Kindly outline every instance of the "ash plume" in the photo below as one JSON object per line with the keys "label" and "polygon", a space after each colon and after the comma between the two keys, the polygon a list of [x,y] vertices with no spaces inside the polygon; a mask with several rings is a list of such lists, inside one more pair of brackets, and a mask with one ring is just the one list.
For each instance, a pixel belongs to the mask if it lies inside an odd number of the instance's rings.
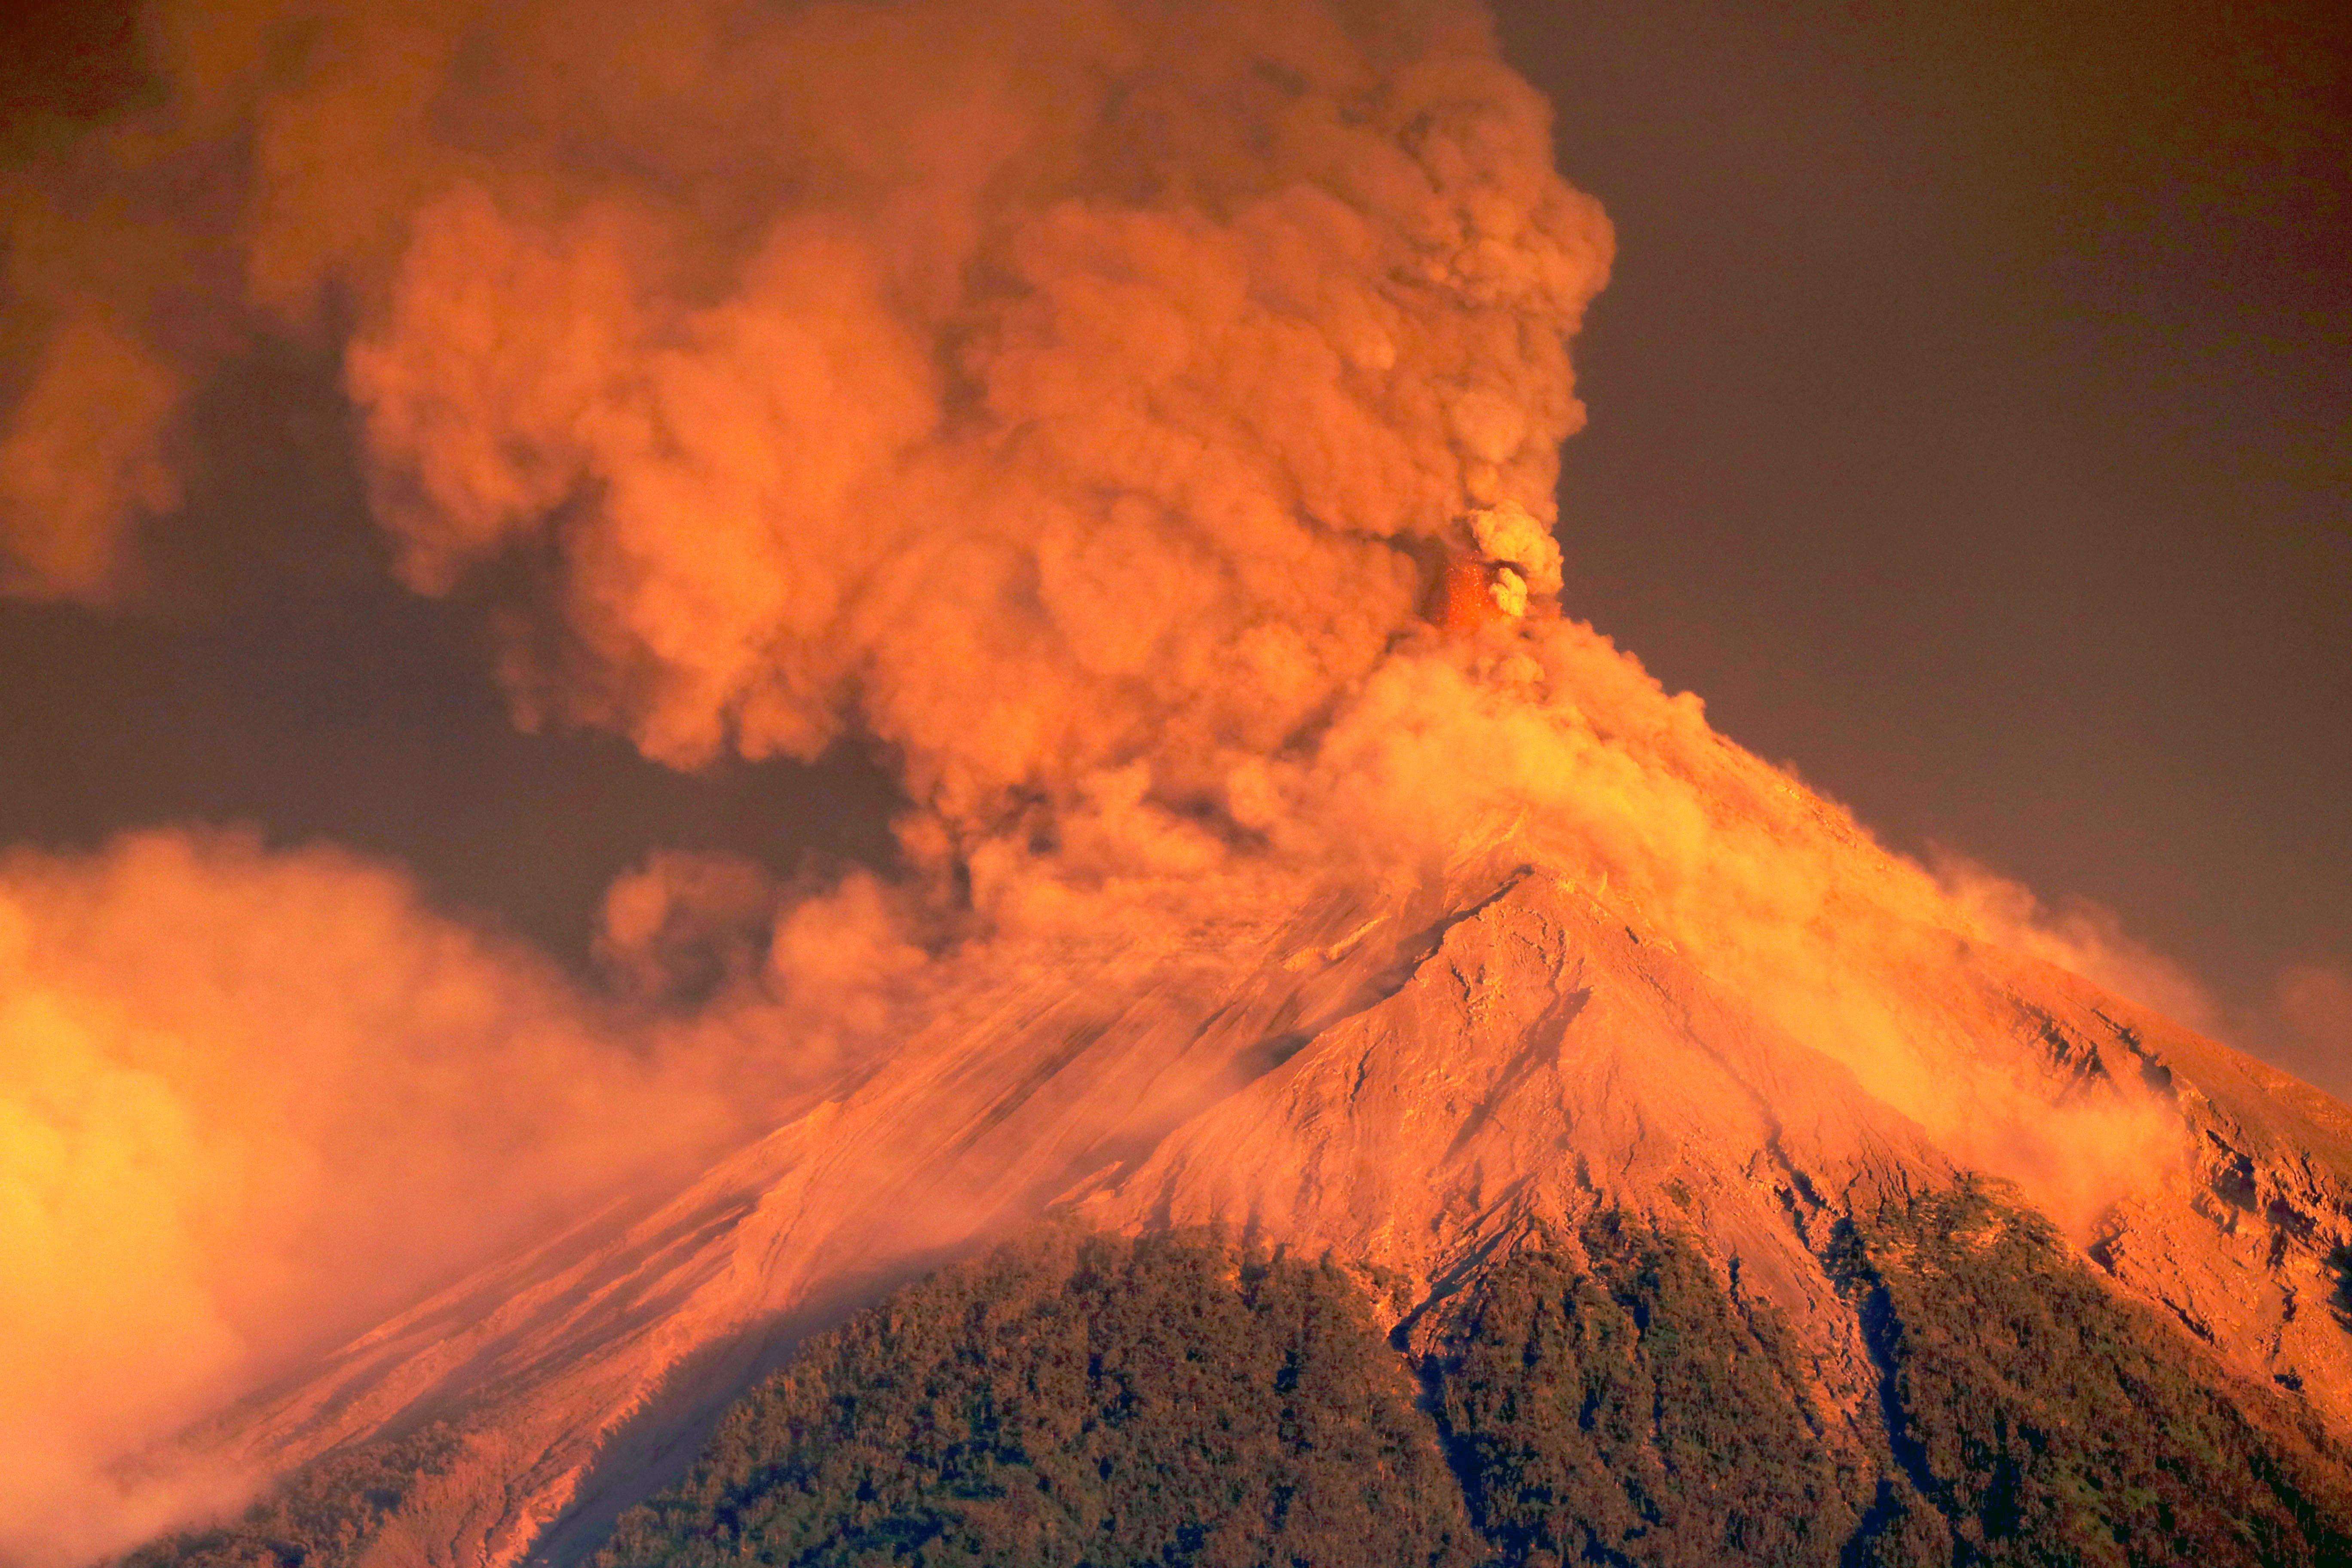
{"label": "ash plume", "polygon": [[[821,751],[850,714],[905,755],[912,793],[961,819],[1147,753],[1187,772],[1166,789],[1213,801],[1232,758],[1279,746],[1412,623],[1438,551],[1475,552],[1480,516],[1500,516],[1548,582],[1557,442],[1579,422],[1563,342],[1608,265],[1606,222],[1551,171],[1547,106],[1498,60],[1476,13],[1452,5],[954,5],[760,7],[274,7],[152,17],[170,104],[67,158],[12,234],[19,290],[61,324],[12,426],[17,576],[29,591],[90,595],[130,574],[128,520],[169,504],[171,396],[241,331],[316,333],[352,320],[347,378],[405,575],[429,592],[505,556],[546,567],[535,632],[509,645],[509,679],[526,715],[614,725],[664,761]],[[69,505],[43,505],[62,430],[113,429]],[[121,298],[89,297],[70,257],[145,251],[158,274],[117,262]],[[210,279],[159,270],[212,240]],[[140,221],[61,226],[75,205]]]}
{"label": "ash plume", "polygon": [[906,875],[781,882],[741,864],[657,856],[611,891],[600,950],[617,984],[597,996],[420,907],[397,875],[341,857],[163,832],[80,860],[20,857],[0,868],[8,1247],[39,1262],[0,1294],[0,1335],[24,1361],[0,1419],[0,1553],[71,1552],[131,1535],[176,1504],[126,1501],[107,1467],[296,1352],[474,1258],[530,1219],[755,1127],[883,1052],[911,1008],[1055,937],[1178,927],[1231,898],[1269,906],[1335,884],[1394,891],[1475,857],[1540,861],[1704,965],[1961,1153],[2084,1207],[2165,1163],[2167,1132],[2128,1106],[2063,1110],[1954,1033],[1969,946],[2015,932],[1707,727],[1702,709],[1559,609],[1556,449],[1582,420],[1566,344],[1611,261],[1606,219],[1552,170],[1548,106],[1499,60],[1483,15],[1449,0],[468,5],[162,4],[145,17],[156,100],[6,175],[9,302],[35,352],[0,427],[0,593],[136,605],[144,533],[168,528],[192,452],[177,414],[192,387],[264,338],[336,346],[375,509],[411,587],[489,600],[518,721],[608,728],[672,766],[870,744],[899,769]]}

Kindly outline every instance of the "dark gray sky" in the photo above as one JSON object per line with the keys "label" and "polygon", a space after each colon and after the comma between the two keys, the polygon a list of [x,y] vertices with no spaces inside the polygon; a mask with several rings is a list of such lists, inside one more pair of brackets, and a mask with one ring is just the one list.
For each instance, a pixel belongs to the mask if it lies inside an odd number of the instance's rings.
{"label": "dark gray sky", "polygon": [[2259,990],[2282,961],[2352,958],[2352,5],[2223,4],[1700,5],[1674,0],[1506,6],[1507,52],[1558,104],[1561,167],[1616,219],[1621,264],[1579,347],[1591,427],[1567,448],[1563,501],[1571,605],[1707,702],[1719,727],[1830,790],[1899,847],[1948,844],[2056,895],[2091,897],[2230,993]]}
{"label": "dark gray sky", "polygon": [[[2352,27],[2326,5],[1700,5],[1663,0],[1538,5],[1503,7],[1508,54],[1559,105],[1561,167],[1615,216],[1621,265],[1580,346],[1591,427],[1568,448],[1564,503],[1570,609],[1620,637],[1671,684],[1700,691],[1722,729],[1831,791],[1899,847],[1953,847],[2056,896],[2087,895],[2231,994],[2252,995],[2284,962],[2352,959]],[[604,882],[654,846],[740,848],[788,865],[804,847],[871,858],[886,844],[881,775],[853,758],[817,770],[738,766],[688,779],[639,762],[616,741],[515,735],[490,685],[468,606],[416,602],[391,586],[316,364],[257,366],[215,407],[269,428],[271,451],[208,484],[197,510],[262,531],[262,568],[204,559],[205,528],[181,529],[174,599],[134,615],[0,605],[0,840],[87,845],[124,826],[169,820],[256,821],[282,841],[325,837],[405,860],[439,896],[577,957]],[[107,36],[85,5],[20,15],[0,110],[45,96]]]}

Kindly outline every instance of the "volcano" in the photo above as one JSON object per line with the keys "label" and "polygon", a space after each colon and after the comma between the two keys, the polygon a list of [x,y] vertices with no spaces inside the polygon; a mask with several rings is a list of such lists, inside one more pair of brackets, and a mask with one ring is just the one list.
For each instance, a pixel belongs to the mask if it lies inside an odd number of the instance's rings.
{"label": "volcano", "polygon": [[[127,1549],[139,1568],[489,1568],[511,1564],[1551,1564],[2352,1563],[2352,1113],[2141,1005],[2158,969],[1987,875],[1899,855],[1792,773],[1741,749],[1601,633],[1564,553],[1559,447],[1586,420],[1569,347],[1616,255],[1610,219],[1555,169],[1551,115],[1474,0],[424,0],[405,5],[157,0],[135,34],[148,74],[105,114],[29,133],[3,174],[12,358],[0,384],[0,591],[61,616],[145,615],[184,574],[314,595],[331,626],[344,572],[446,603],[428,618],[358,613],[367,637],[431,640],[383,754],[454,710],[629,745],[645,771],[845,764],[874,835],[781,836],[735,856],[654,843],[610,885],[569,966],[383,864],[195,821],[0,862],[0,1560],[65,1568]],[[252,444],[300,471],[247,488]],[[487,783],[513,823],[540,792]],[[486,669],[445,658],[478,622]],[[785,849],[856,842],[856,864]]]}
{"label": "volcano", "polygon": [[[624,1512],[682,1476],[729,1406],[858,1307],[1042,1222],[1113,1237],[1202,1236],[1334,1269],[1399,1373],[1441,1365],[1516,1265],[1565,1255],[1596,1269],[1588,1236],[1601,1222],[1673,1239],[1734,1321],[1774,1325],[1806,1444],[1822,1456],[1896,1453],[1912,1373],[1890,1347],[1885,1287],[1862,1283],[1857,1239],[1932,1213],[1898,1258],[1953,1246],[2036,1300],[2123,1312],[2124,1337],[2222,1402],[2304,1468],[2303,1507],[2340,1529],[2352,1381],[2341,1261],[2352,1238],[2352,1114],[2310,1089],[2058,968],[1964,928],[1874,931],[1850,983],[1902,1009],[1857,1040],[1834,1012],[1761,1005],[1736,975],[1753,955],[1717,950],[1560,848],[1533,815],[1457,847],[1454,864],[1370,889],[1160,890],[1168,910],[1215,910],[1096,940],[1056,936],[948,987],[887,1060],[822,1087],[789,1117],[660,1198],[617,1206],[482,1268],[205,1427],[191,1449],[247,1472],[334,1478],[371,1453],[415,1467],[338,1561],[462,1564],[586,1561]],[[1687,719],[1678,732],[1685,782],[1741,830],[1833,849],[1850,875],[1903,876],[1832,807]],[[1547,723],[1574,726],[1605,693],[1558,691],[1543,700]],[[1961,1334],[1956,1298],[1906,1325],[1913,1337]],[[2031,1268],[1987,1239],[2008,1225],[2042,1238]],[[1870,888],[1830,891],[1822,918],[1861,919]],[[2113,1560],[2158,1561],[2178,1542],[2142,1531]],[[1921,1489],[1955,1483],[1947,1456],[1916,1461]],[[2105,1376],[2042,1345],[2058,1379]],[[148,1559],[205,1562],[199,1535]],[[2231,1561],[2310,1560],[2250,1546]],[[1678,711],[1652,688],[1653,718]]]}

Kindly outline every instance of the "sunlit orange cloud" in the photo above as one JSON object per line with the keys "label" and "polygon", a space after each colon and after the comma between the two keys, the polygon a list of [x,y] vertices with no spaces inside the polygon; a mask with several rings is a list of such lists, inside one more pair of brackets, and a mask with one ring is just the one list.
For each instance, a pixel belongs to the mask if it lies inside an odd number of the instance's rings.
{"label": "sunlit orange cloud", "polygon": [[541,963],[434,917],[398,875],[325,849],[272,856],[247,837],[158,833],[130,837],[87,859],[16,854],[0,862],[0,1448],[10,1479],[0,1490],[0,1556],[20,1561],[45,1531],[100,1535],[140,1505],[95,1474],[95,1462],[119,1456],[331,1334],[354,1329],[466,1258],[715,1129],[720,1110],[604,1033]]}
{"label": "sunlit orange cloud", "polygon": [[1955,902],[1991,940],[2070,970],[2199,1030],[2210,1033],[2223,1028],[2222,1009],[2201,982],[2177,963],[2130,936],[2115,911],[2079,899],[2053,910],[2028,888],[1955,854],[1946,853],[1937,860],[1937,878]]}
{"label": "sunlit orange cloud", "polygon": [[100,603],[128,588],[137,574],[135,534],[141,521],[176,506],[181,488],[163,449],[180,389],[176,374],[119,328],[97,314],[68,321],[51,340],[0,435],[0,595]]}
{"label": "sunlit orange cloud", "polygon": [[[60,1561],[120,1543],[254,1479],[121,1462],[299,1356],[356,1331],[499,1245],[694,1162],[818,1089],[902,1018],[927,960],[872,878],[762,892],[751,926],[760,949],[734,973],[722,967],[746,911],[727,869],[659,858],[615,889],[604,951],[634,983],[617,1001],[584,995],[541,958],[426,910],[404,875],[330,849],[268,852],[248,835],[162,831],[129,836],[92,857],[13,853],[0,859],[0,1561]],[[697,982],[691,1012],[646,1011],[680,975]]]}

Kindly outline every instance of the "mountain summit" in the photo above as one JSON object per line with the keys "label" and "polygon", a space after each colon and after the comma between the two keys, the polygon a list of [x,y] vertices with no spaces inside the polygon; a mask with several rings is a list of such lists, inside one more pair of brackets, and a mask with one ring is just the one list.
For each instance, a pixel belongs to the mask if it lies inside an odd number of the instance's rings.
{"label": "mountain summit", "polygon": [[[798,1111],[661,1198],[616,1206],[446,1289],[203,1432],[201,1450],[240,1469],[282,1475],[429,1430],[439,1447],[381,1524],[370,1559],[452,1564],[581,1560],[627,1507],[680,1474],[725,1407],[847,1310],[1046,1215],[1115,1236],[1209,1233],[1337,1268],[1407,1367],[1440,1363],[1517,1258],[1552,1255],[1602,1218],[1674,1238],[1730,1303],[1781,1325],[1824,1452],[1888,1450],[1896,1382],[1878,1293],[1857,1283],[1857,1238],[1969,1191],[1996,1193],[2000,1214],[2044,1215],[2057,1253],[2201,1380],[2320,1447],[2352,1428],[2352,1364],[2340,1261],[2352,1235],[2352,1115],[2314,1091],[1978,931],[1897,918],[1919,875],[1871,846],[1833,809],[1712,734],[1590,635],[1561,624],[1512,641],[1549,654],[1555,691],[1503,695],[1570,736],[1637,708],[1660,727],[1607,742],[1706,809],[1714,851],[1824,856],[1843,878],[1809,890],[1821,920],[1758,926],[1693,893],[1679,910],[1576,853],[1578,821],[1533,809],[1458,844],[1454,863],[1342,890],[1260,875],[1122,889],[1117,934],[1059,927],[992,949],[985,969],[934,983],[924,1018],[887,1056],[811,1093]],[[1612,689],[1565,685],[1580,668],[1611,677]],[[1456,670],[1487,655],[1432,652]]]}

